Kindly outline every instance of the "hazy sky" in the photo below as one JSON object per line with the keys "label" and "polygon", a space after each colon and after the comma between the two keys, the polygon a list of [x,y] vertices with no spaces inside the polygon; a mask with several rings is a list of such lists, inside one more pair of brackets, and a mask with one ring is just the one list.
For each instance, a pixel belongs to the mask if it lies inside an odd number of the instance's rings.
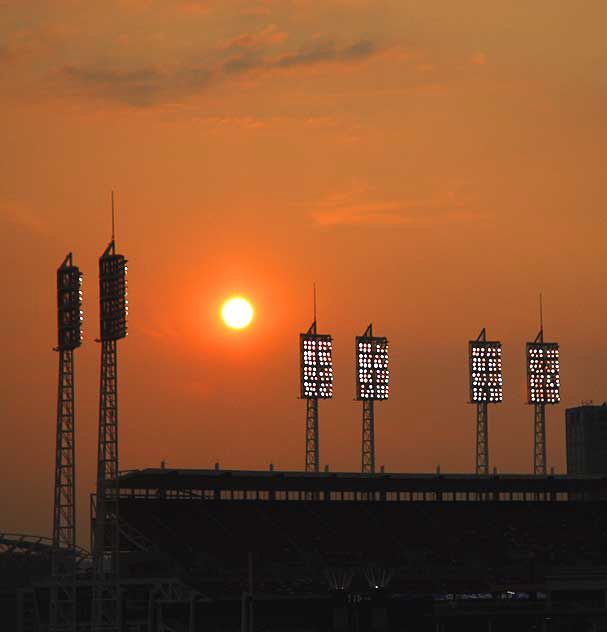
{"label": "hazy sky", "polygon": [[[320,405],[321,463],[340,470],[360,469],[361,405],[354,400],[354,338],[370,323],[391,341],[392,399],[376,406],[377,462],[390,471],[470,472],[474,466],[475,411],[467,402],[467,342],[486,326],[489,337],[504,342],[505,403],[490,409],[490,467],[524,473],[532,469],[532,411],[525,403],[524,344],[538,332],[537,293],[544,292],[546,338],[561,342],[563,403],[548,412],[548,465],[565,470],[564,409],[585,400],[607,400],[605,188],[607,133],[607,5],[603,0],[463,1],[393,0],[0,0],[0,281],[3,287],[0,473],[0,530],[50,535],[57,386],[55,269],[70,250],[85,276],[85,344],[76,353],[78,492],[81,543],[88,528],[88,494],[94,489],[99,375],[97,260],[110,238],[110,189],[117,195],[117,247],[129,260],[130,336],[119,344],[121,469],[157,466],[162,458],[175,467],[278,468],[302,469],[304,460],[305,402],[298,400],[298,336],[312,321],[312,282],[318,285],[319,331],[335,335],[335,399]],[[218,317],[221,301],[233,294],[247,295],[257,310],[253,326],[239,333],[224,329]]]}

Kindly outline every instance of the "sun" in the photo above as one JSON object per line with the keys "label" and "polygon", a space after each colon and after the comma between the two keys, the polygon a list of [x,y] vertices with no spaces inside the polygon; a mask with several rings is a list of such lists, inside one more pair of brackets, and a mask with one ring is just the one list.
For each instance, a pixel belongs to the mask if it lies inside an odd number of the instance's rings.
{"label": "sun", "polygon": [[247,327],[251,322],[253,318],[254,312],[253,308],[247,300],[241,297],[233,297],[226,301],[222,306],[221,313],[223,319],[226,325],[234,329],[241,329]]}

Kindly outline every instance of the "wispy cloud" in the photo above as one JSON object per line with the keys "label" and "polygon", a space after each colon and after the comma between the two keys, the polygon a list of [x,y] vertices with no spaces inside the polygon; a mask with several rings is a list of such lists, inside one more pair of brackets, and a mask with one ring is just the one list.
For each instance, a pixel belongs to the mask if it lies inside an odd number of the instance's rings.
{"label": "wispy cloud", "polygon": [[8,61],[12,56],[12,54],[10,50],[6,45],[0,44],[0,63],[6,61]]}
{"label": "wispy cloud", "polygon": [[9,202],[5,203],[0,203],[0,218],[5,220],[21,229],[33,234],[44,235],[46,231],[44,224],[38,216],[30,209],[24,206]]}
{"label": "wispy cloud", "polygon": [[292,52],[275,55],[269,53],[269,47],[284,40],[286,35],[272,27],[254,35],[233,39],[222,46],[223,57],[214,63],[201,61],[169,68],[144,67],[126,70],[92,65],[71,65],[63,68],[63,75],[73,90],[92,96],[113,100],[136,106],[144,106],[162,102],[170,102],[202,92],[210,86],[237,76],[268,71],[285,71],[303,67],[329,65],[341,63],[356,63],[374,55],[380,48],[372,42],[363,39],[343,47],[332,41],[315,41]]}
{"label": "wispy cloud", "polygon": [[122,71],[92,67],[67,66],[64,70],[65,75],[71,82],[80,86],[87,92],[93,92],[97,95],[115,99],[139,106],[152,104],[159,96],[162,88],[162,75],[156,70],[149,68],[143,68],[131,71]]}
{"label": "wispy cloud", "polygon": [[469,204],[452,191],[428,199],[400,200],[373,199],[372,193],[368,187],[358,184],[346,191],[333,193],[317,203],[310,213],[316,224],[327,226],[350,225],[393,225],[426,224],[471,221],[485,219],[489,216],[472,208]]}
{"label": "wispy cloud", "polygon": [[337,48],[334,42],[328,42],[306,47],[296,53],[285,55],[270,63],[269,67],[288,68],[304,65],[312,65],[322,63],[355,61],[369,57],[377,51],[377,46],[368,40],[364,40],[343,48]]}
{"label": "wispy cloud", "polygon": [[225,50],[232,51],[262,51],[272,46],[278,45],[288,39],[288,32],[279,29],[275,24],[270,24],[257,33],[246,33],[229,39],[220,46]]}

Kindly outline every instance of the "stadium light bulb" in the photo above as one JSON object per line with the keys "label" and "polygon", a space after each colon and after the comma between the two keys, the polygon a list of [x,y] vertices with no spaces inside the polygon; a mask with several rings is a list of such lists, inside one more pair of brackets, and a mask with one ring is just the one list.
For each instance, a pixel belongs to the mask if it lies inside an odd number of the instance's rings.
{"label": "stadium light bulb", "polygon": [[355,346],[355,351],[357,363],[356,372],[356,380],[357,400],[371,399],[378,400],[389,398],[389,366],[388,342],[385,337],[365,336],[357,336]]}
{"label": "stadium light bulb", "polygon": [[528,404],[558,404],[560,400],[560,371],[559,348],[558,343],[535,342],[529,342],[526,347],[527,351],[527,372]]}
{"label": "stadium light bulb", "polygon": [[330,335],[322,334],[305,333],[300,335],[300,353],[301,375],[300,383],[301,391],[301,397],[310,399],[319,398],[327,399],[333,396],[332,340]]}
{"label": "stadium light bulb", "polygon": [[101,340],[116,340],[127,336],[127,322],[128,310],[127,301],[126,260],[123,255],[113,254],[109,246],[99,260],[100,298],[100,314]]}
{"label": "stadium light bulb", "polygon": [[476,340],[469,342],[470,391],[470,399],[472,403],[500,403],[503,399],[503,386],[501,350],[501,343],[497,341],[486,341]]}

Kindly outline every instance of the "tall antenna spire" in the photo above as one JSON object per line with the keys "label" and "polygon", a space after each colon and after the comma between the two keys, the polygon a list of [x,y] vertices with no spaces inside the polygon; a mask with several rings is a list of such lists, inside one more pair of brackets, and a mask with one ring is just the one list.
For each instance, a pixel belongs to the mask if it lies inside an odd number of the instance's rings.
{"label": "tall antenna spire", "polygon": [[111,202],[112,224],[112,242],[116,241],[115,240],[115,219],[114,198],[114,192],[112,189],[111,194]]}
{"label": "tall antenna spire", "polygon": [[543,309],[542,294],[540,291],[539,298],[539,303],[540,323],[540,330],[543,334]]}
{"label": "tall antenna spire", "polygon": [[313,282],[313,312],[314,310],[313,317],[314,323],[316,323],[317,317],[317,307],[316,288],[316,284],[317,283]]}

